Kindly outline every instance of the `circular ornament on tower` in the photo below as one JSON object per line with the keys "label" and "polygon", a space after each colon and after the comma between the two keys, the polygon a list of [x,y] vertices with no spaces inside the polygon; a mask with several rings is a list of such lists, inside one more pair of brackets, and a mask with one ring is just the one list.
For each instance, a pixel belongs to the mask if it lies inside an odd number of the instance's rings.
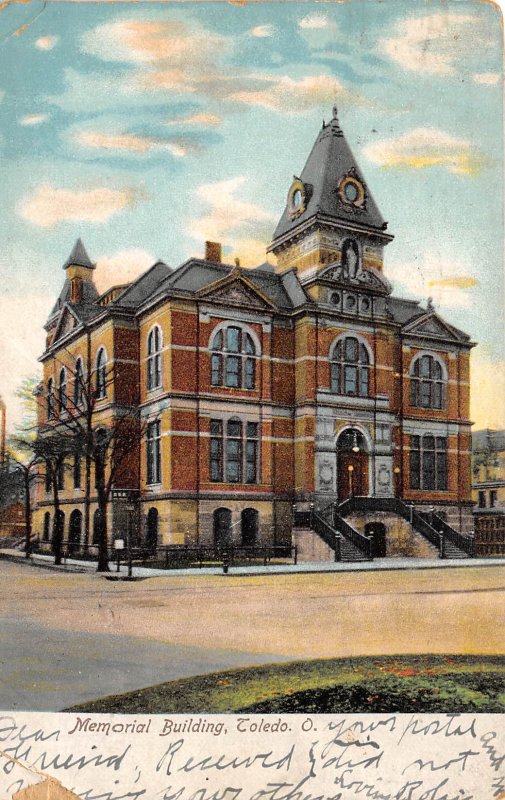
{"label": "circular ornament on tower", "polygon": [[296,217],[302,214],[306,210],[307,194],[306,189],[303,183],[300,179],[295,177],[295,178],[289,190],[287,204],[289,213],[292,218]]}
{"label": "circular ornament on tower", "polygon": [[341,201],[344,205],[351,206],[358,208],[363,208],[365,203],[365,190],[363,185],[356,177],[347,174],[340,182],[338,186],[338,194]]}

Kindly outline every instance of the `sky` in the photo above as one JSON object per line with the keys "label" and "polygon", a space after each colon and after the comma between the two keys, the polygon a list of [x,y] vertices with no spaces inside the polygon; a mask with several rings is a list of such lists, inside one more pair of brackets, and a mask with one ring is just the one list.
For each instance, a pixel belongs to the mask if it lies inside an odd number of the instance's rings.
{"label": "sky", "polygon": [[238,256],[245,267],[262,263],[294,175],[299,175],[322,124],[337,103],[340,124],[394,239],[385,250],[385,272],[398,295],[426,301],[431,295],[437,311],[479,343],[472,355],[472,417],[476,427],[505,427],[505,343],[503,245],[502,33],[500,8],[483,0],[349,0],[342,2],[63,2],[33,0],[0,4],[0,170],[2,193],[0,224],[0,391],[7,403],[10,428],[21,418],[14,392],[24,376],[36,374],[44,344],[43,324],[64,281],[63,265],[79,235],[96,265],[95,278],[101,290],[132,279],[160,258],[174,268],[191,256],[203,256],[205,239],[223,242],[225,261]]}

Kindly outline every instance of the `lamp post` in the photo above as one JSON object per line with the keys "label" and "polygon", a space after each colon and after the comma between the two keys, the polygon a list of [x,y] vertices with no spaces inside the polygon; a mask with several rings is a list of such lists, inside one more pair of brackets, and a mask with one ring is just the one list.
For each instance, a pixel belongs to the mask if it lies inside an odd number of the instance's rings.
{"label": "lamp post", "polygon": [[394,476],[394,487],[395,497],[399,497],[400,495],[400,479],[401,469],[399,466],[395,466],[393,470]]}
{"label": "lamp post", "polygon": [[354,466],[350,465],[346,468],[348,469],[349,483],[349,492],[350,496],[353,496],[353,476]]}

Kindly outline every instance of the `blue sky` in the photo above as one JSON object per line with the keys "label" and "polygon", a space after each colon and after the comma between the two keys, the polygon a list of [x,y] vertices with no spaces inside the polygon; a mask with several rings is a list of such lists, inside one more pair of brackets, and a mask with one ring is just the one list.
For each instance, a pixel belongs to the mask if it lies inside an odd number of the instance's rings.
{"label": "blue sky", "polygon": [[342,127],[395,240],[387,247],[385,271],[400,295],[419,298],[433,297],[439,311],[480,343],[473,358],[474,402],[472,413],[478,427],[505,425],[502,152],[502,42],[500,9],[490,3],[353,0],[339,3],[137,3],[37,2],[8,4],[0,13],[0,149],[3,201],[0,228],[2,281],[0,308],[2,377],[0,391],[8,403],[11,422],[18,416],[11,394],[24,375],[33,373],[44,341],[41,327],[64,277],[61,267],[79,235],[97,266],[96,276],[101,288],[129,280],[159,257],[174,267],[192,255],[202,255],[205,238],[222,241],[229,260],[238,255],[246,266],[262,262],[294,173],[299,175],[321,124],[336,101]]}

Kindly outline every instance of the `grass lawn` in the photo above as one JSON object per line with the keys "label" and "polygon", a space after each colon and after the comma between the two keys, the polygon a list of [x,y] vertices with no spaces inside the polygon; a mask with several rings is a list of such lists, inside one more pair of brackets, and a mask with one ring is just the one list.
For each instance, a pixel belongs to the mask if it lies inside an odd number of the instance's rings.
{"label": "grass lawn", "polygon": [[243,712],[258,713],[411,712],[505,712],[505,657],[489,656],[409,655],[310,660],[227,671],[169,682],[120,695],[109,696],[65,710],[103,713],[208,713]]}

